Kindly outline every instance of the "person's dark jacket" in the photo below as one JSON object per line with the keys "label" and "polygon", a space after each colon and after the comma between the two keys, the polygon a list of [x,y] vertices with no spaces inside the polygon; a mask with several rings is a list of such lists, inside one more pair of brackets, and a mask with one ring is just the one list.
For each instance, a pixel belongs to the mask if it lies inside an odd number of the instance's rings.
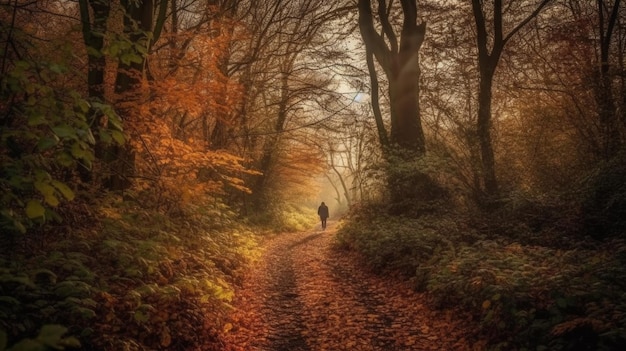
{"label": "person's dark jacket", "polygon": [[320,218],[325,219],[329,217],[329,212],[328,207],[324,204],[322,204],[318,209],[318,216],[319,214]]}

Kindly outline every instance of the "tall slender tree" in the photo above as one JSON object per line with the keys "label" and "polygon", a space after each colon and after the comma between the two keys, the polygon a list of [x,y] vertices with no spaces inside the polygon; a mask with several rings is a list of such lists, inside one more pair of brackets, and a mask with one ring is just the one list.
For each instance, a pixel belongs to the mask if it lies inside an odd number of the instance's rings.
{"label": "tall slender tree", "polygon": [[[476,43],[478,51],[479,82],[478,105],[478,114],[476,127],[481,157],[482,174],[485,195],[489,202],[499,196],[499,189],[496,174],[494,151],[491,132],[492,126],[492,91],[494,76],[505,46],[516,33],[537,16],[540,12],[551,0],[541,0],[531,11],[506,34],[503,23],[504,19],[504,11],[502,0],[485,1],[481,0],[472,0],[472,7],[476,28]],[[493,25],[491,31],[487,28],[489,24]],[[491,11],[490,17],[485,13]]]}
{"label": "tall slender tree", "polygon": [[621,0],[614,0],[612,5],[604,0],[597,0],[598,28],[599,37],[600,61],[599,68],[597,72],[597,84],[595,84],[595,95],[599,111],[599,124],[601,129],[603,156],[608,159],[613,157],[617,153],[621,143],[619,129],[618,117],[614,99],[612,76],[610,71],[611,67],[610,53],[614,34],[618,20]]}

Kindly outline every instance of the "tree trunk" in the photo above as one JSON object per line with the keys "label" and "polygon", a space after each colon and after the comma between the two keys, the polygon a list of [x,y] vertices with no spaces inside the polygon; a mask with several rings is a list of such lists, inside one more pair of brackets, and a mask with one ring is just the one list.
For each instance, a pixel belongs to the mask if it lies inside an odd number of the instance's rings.
{"label": "tree trunk", "polygon": [[[124,27],[124,33],[134,45],[144,48],[140,51],[136,50],[130,54],[135,58],[129,61],[120,60],[115,85],[115,91],[123,107],[118,108],[120,116],[127,119],[132,115],[131,109],[125,106],[138,98],[140,84],[145,72],[147,54],[150,43],[149,33],[153,31],[154,1],[150,0],[135,1],[131,0],[121,0],[121,4],[125,12],[123,23]],[[135,172],[135,155],[128,144],[123,146],[115,146],[107,150],[105,158],[109,162],[110,176],[105,185],[111,190],[123,190],[131,186],[131,179]]]}
{"label": "tree trunk", "polygon": [[261,209],[268,205],[270,199],[266,192],[273,168],[275,162],[276,154],[280,147],[281,134],[284,130],[288,112],[288,105],[290,100],[289,93],[289,74],[284,71],[281,75],[281,91],[280,100],[278,103],[277,120],[274,126],[274,134],[269,136],[264,144],[263,153],[260,164],[259,170],[262,174],[257,179],[253,191],[256,208]]}
{"label": "tree trunk", "polygon": [[370,50],[366,49],[366,57],[368,69],[370,77],[371,97],[371,103],[377,129],[379,140],[383,150],[387,150],[389,147],[389,143],[387,131],[385,127],[382,115],[380,108],[379,91],[379,87],[377,75],[375,67],[373,55]]}
{"label": "tree trunk", "polygon": [[597,0],[598,6],[600,45],[600,67],[595,88],[595,95],[599,110],[599,123],[601,130],[603,150],[602,151],[604,159],[609,159],[616,155],[620,147],[621,142],[620,138],[618,118],[615,106],[612,82],[610,74],[610,64],[609,60],[611,41],[617,18],[620,4],[620,0],[615,0],[611,11],[609,15],[609,19],[605,29],[604,6],[604,0]]}
{"label": "tree trunk", "polygon": [[[124,33],[132,43],[139,46],[143,46],[145,52],[137,52],[131,53],[138,58],[130,62],[119,61],[118,72],[116,79],[115,90],[117,94],[122,95],[122,99],[129,99],[128,94],[133,92],[138,86],[145,72],[146,58],[146,54],[150,43],[147,33],[152,33],[154,4],[153,0],[142,0],[138,1],[128,0],[121,0],[121,4],[125,12],[123,23],[124,27]],[[138,28],[134,28],[136,23]]]}
{"label": "tree trunk", "polygon": [[[388,39],[377,33],[374,27],[370,0],[359,0],[358,4],[359,12],[359,28],[367,50],[373,54],[385,72],[389,83],[389,95],[391,107],[391,120],[390,143],[400,149],[421,155],[425,153],[425,141],[421,121],[419,101],[419,78],[420,74],[419,61],[419,51],[425,35],[425,23],[417,24],[417,9],[415,0],[401,0],[404,16],[399,45],[389,23],[389,15],[386,11],[384,1],[379,1],[379,19],[383,24],[384,32]],[[383,130],[377,120],[381,145],[385,145],[385,140],[380,135]],[[374,71],[372,63],[368,62],[368,67],[371,75]],[[377,85],[377,80],[372,80],[373,84],[372,91]],[[377,92],[373,92],[373,96],[377,96]]]}
{"label": "tree trunk", "polygon": [[496,174],[495,160],[491,132],[491,114],[493,78],[504,48],[509,40],[522,28],[535,17],[552,0],[543,0],[536,6],[532,12],[511,29],[509,33],[505,35],[503,27],[503,7],[502,0],[493,0],[492,32],[490,43],[487,27],[488,22],[483,11],[484,0],[472,0],[472,7],[476,28],[476,40],[478,52],[478,62],[480,78],[479,86],[477,130],[481,158],[482,174],[485,195],[483,200],[488,207],[499,197],[499,189]]}
{"label": "tree trunk", "polygon": [[[110,9],[110,0],[79,0],[79,7],[82,26],[82,30],[83,40],[87,49],[88,66],[87,80],[88,94],[91,101],[105,102],[105,87],[104,83],[105,75],[106,59],[102,51],[104,44],[104,34],[107,30],[107,21],[109,17]],[[89,125],[94,136],[99,137],[99,129],[103,123],[101,113],[95,109],[91,108],[89,115]],[[86,182],[90,182],[94,179],[91,170],[79,163],[78,170],[82,181]],[[104,152],[104,147],[101,141],[97,139],[94,148],[94,153],[96,157],[101,158]],[[93,21],[89,11],[90,6],[93,13]]]}
{"label": "tree trunk", "polygon": [[[79,4],[81,16],[83,40],[87,48],[88,66],[88,95],[93,98],[104,101],[104,75],[106,62],[105,57],[102,51],[104,44],[104,34],[107,29],[107,21],[109,17],[110,9],[110,0],[80,0]],[[93,22],[89,13],[89,7],[91,7],[93,14]],[[97,123],[100,121],[93,121]]]}
{"label": "tree trunk", "polygon": [[477,126],[477,133],[480,149],[482,172],[482,176],[484,184],[484,190],[488,201],[494,199],[498,196],[499,192],[495,169],[495,160],[491,132],[491,114],[492,94],[493,76],[495,68],[491,62],[480,62],[480,78],[478,99],[479,99]]}

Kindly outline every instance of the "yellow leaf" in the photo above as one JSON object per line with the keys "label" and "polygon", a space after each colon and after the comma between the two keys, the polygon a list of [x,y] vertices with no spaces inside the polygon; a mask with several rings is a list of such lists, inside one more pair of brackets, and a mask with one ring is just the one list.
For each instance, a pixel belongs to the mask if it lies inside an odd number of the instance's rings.
{"label": "yellow leaf", "polygon": [[489,300],[485,300],[482,304],[483,309],[488,309],[491,305],[491,301]]}
{"label": "yellow leaf", "polygon": [[44,216],[45,212],[44,208],[39,201],[35,200],[31,200],[27,203],[26,210],[27,217],[32,219]]}

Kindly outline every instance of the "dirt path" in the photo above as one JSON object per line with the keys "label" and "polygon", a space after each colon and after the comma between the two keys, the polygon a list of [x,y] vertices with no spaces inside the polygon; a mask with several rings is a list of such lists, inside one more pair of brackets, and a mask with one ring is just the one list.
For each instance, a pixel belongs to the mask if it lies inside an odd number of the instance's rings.
{"label": "dirt path", "polygon": [[425,305],[423,295],[414,292],[405,284],[392,279],[373,275],[363,270],[354,255],[334,248],[333,243],[335,233],[334,226],[329,223],[327,231],[314,231],[299,233],[283,234],[267,242],[264,256],[249,272],[234,304],[235,309],[232,318],[233,327],[227,335],[227,350],[266,351],[371,350],[471,350],[464,337],[467,333],[450,312],[433,311]]}

